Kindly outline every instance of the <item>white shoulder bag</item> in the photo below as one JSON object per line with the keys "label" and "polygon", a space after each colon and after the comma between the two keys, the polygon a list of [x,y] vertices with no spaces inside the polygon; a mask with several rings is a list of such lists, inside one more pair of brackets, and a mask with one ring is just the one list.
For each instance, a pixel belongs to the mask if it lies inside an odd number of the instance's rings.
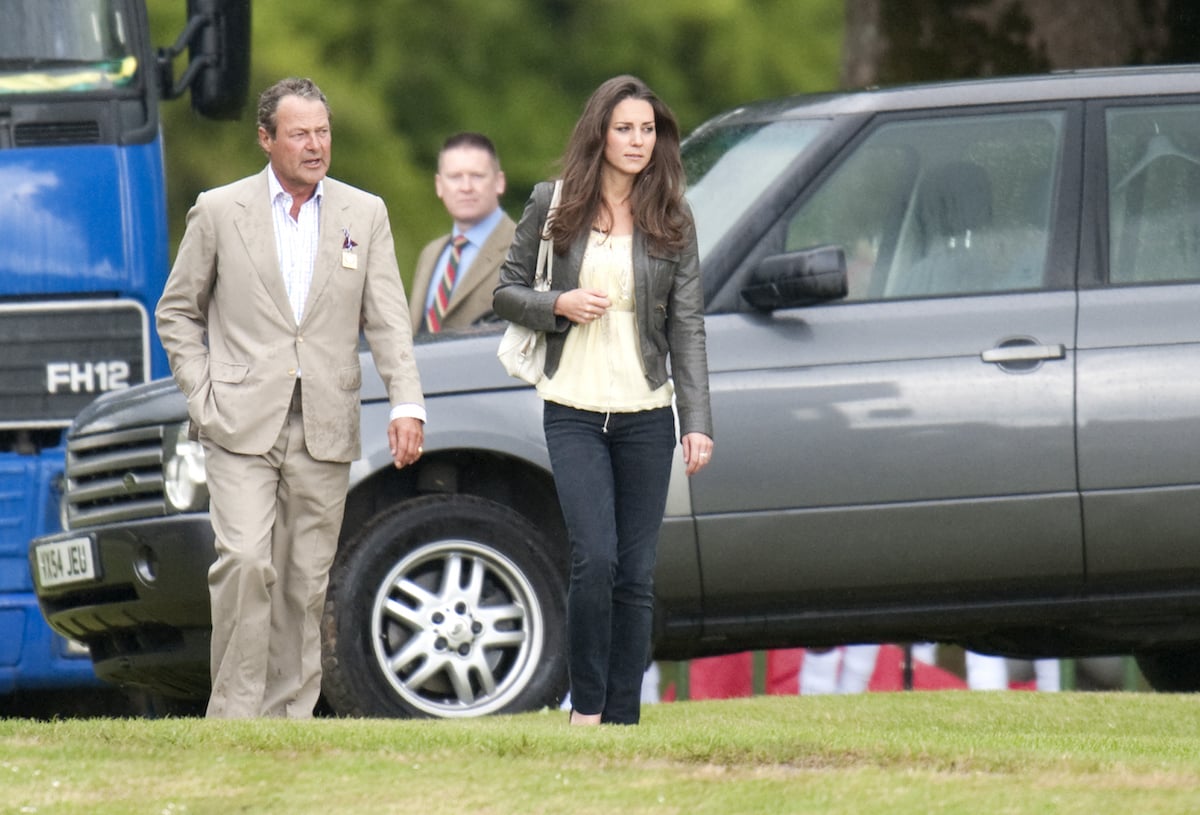
{"label": "white shoulder bag", "polygon": [[[510,322],[501,340],[497,354],[498,358],[508,374],[531,384],[537,384],[543,376],[546,352],[546,342],[544,333],[519,324]],[[533,284],[534,291],[549,291],[552,279],[553,243],[547,236],[547,231],[560,200],[562,182],[560,178],[555,184],[540,242]]]}

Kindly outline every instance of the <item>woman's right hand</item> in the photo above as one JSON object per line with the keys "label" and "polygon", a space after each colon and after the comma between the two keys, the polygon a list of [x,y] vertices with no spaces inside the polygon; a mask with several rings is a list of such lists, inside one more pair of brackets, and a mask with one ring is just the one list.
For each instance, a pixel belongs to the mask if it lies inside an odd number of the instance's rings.
{"label": "woman's right hand", "polygon": [[562,293],[555,301],[554,312],[556,316],[562,316],[577,324],[586,324],[600,318],[607,310],[611,306],[611,302],[606,292],[595,289],[576,288]]}

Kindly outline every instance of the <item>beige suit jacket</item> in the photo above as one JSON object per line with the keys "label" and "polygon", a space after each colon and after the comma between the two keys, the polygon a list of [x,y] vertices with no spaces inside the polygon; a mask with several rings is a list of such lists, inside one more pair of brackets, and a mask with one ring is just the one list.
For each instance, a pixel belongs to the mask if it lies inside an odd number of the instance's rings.
{"label": "beige suit jacket", "polygon": [[[514,234],[515,224],[507,214],[503,214],[467,270],[467,275],[455,286],[442,325],[443,329],[463,328],[492,316],[493,292],[499,281],[499,269],[505,259]],[[437,260],[452,236],[446,234],[427,244],[419,256],[414,275],[409,303],[413,333],[426,330],[424,323],[424,308]]]}
{"label": "beige suit jacket", "polygon": [[[218,445],[235,453],[260,455],[270,450],[286,420],[298,371],[302,373],[304,430],[310,455],[319,460],[349,462],[360,456],[360,369],[358,348],[361,325],[392,404],[423,404],[406,305],[385,204],[380,198],[327,177],[320,208],[319,243],[310,290],[300,325],[296,323],[279,266],[268,189],[268,170],[200,195],[187,217],[187,228],[156,312],[158,331],[177,382],[188,398],[188,411],[193,424]],[[350,260],[342,258],[346,231],[357,245]]]}

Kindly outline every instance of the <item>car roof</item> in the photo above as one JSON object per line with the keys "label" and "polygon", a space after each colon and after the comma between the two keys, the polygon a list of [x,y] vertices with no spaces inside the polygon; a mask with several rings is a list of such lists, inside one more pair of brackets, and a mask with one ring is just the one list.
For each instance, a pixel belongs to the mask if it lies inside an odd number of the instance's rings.
{"label": "car roof", "polygon": [[1139,96],[1158,96],[1200,92],[1200,64],[1076,70],[1036,75],[917,84],[842,92],[801,95],[746,104],[710,120],[709,125],[768,121],[791,118],[804,118],[919,109],[963,107],[975,105]]}

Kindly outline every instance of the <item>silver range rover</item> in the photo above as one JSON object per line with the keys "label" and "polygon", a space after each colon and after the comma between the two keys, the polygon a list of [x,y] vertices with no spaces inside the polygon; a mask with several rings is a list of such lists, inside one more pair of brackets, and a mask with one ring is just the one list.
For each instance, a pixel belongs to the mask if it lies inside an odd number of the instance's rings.
{"label": "silver range rover", "polygon": [[[655,656],[674,660],[749,649],[887,641],[938,641],[1016,657],[1135,654],[1146,679],[1164,691],[1200,689],[1200,71],[1166,68],[1073,73],[803,97],[746,105],[703,124],[684,147],[703,266],[717,448],[713,465],[689,481],[676,473],[660,543]],[[363,454],[353,467],[350,498],[324,620],[324,701],[337,714],[450,717],[526,710],[557,703],[564,691],[565,542],[533,391],[504,375],[495,358],[499,326],[420,343],[417,350],[430,418],[420,466],[396,472],[384,447],[386,400],[364,353]],[[201,451],[186,437],[184,399],[169,381],[104,396],[79,415],[71,431],[64,483],[64,533],[32,541],[30,559],[42,608],[54,629],[87,645],[101,677],[181,700],[203,700],[208,688],[206,569],[213,558]]]}

